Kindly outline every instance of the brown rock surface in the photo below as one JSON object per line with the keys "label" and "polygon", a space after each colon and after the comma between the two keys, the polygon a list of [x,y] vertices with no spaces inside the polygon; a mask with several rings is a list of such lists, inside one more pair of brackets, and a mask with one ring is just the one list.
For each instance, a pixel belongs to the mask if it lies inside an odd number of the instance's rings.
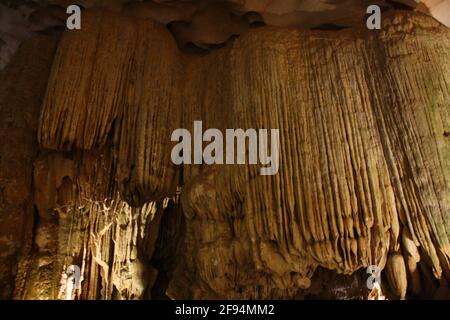
{"label": "brown rock surface", "polygon": [[[408,294],[430,296],[449,281],[450,142],[448,138],[450,90],[450,31],[423,14],[399,12],[386,17],[380,33],[358,28],[331,32],[269,27],[252,30],[224,48],[204,57],[182,54],[168,32],[158,23],[88,10],[82,31],[64,33],[55,59],[42,111],[38,138],[41,148],[54,150],[40,155],[35,165],[35,202],[39,212],[35,251],[21,262],[20,274],[27,279],[15,296],[23,298],[55,298],[60,274],[68,263],[80,264],[84,274],[80,298],[130,298],[159,297],[166,291],[172,298],[300,298],[311,295],[345,297],[365,284],[359,272],[369,265],[381,266],[393,297],[402,298]],[[204,128],[279,128],[281,132],[280,172],[274,176],[260,176],[258,166],[175,166],[170,162],[170,133],[179,126],[192,130],[193,120],[202,120]],[[326,295],[320,285],[327,279],[334,279]],[[76,240],[66,240],[69,229],[78,234]],[[177,187],[181,192],[182,213],[178,205]],[[60,257],[51,264],[50,257]]]}
{"label": "brown rock surface", "polygon": [[[58,12],[34,11],[32,29],[21,28],[12,42],[15,50],[27,38],[0,77],[0,298],[53,299],[67,296],[65,271],[69,265],[81,266],[82,288],[68,292],[74,299],[101,299],[198,298],[367,298],[365,267],[376,264],[382,268],[383,291],[389,299],[424,297],[448,298],[450,274],[450,108],[450,31],[429,17],[413,12],[386,13],[382,31],[371,32],[360,27],[336,31],[312,31],[308,13],[323,24],[331,17],[348,22],[340,7],[320,2],[234,1],[234,6],[203,2],[176,4],[123,4],[118,0],[115,12],[88,10],[83,13],[83,30],[63,33],[54,58],[57,36],[37,36],[35,32],[59,24]],[[281,168],[276,176],[259,176],[259,166],[174,166],[170,159],[172,130],[182,127],[192,130],[193,120],[202,120],[204,128],[279,128],[281,132]],[[226,46],[205,56],[183,54],[166,28],[153,20],[169,23],[179,45],[192,43],[204,49]],[[301,26],[252,28],[247,11],[258,11],[268,24]],[[446,2],[424,1],[428,6],[418,9],[437,14]],[[99,0],[96,6],[111,6]],[[222,21],[206,31],[213,21]]]}
{"label": "brown rock surface", "polygon": [[32,200],[33,194],[32,186],[33,162],[38,151],[37,134],[39,112],[47,84],[51,65],[56,47],[56,39],[45,36],[37,36],[24,43],[17,53],[9,66],[0,72],[0,197],[0,299],[11,298],[14,285],[14,280],[17,270],[17,262],[19,254],[28,251],[31,244],[34,208]]}
{"label": "brown rock surface", "polygon": [[221,47],[235,37],[246,32],[252,27],[261,25],[282,26],[294,26],[305,29],[317,28],[328,29],[336,29],[348,27],[358,27],[365,22],[366,9],[371,5],[379,5],[384,14],[399,8],[424,12],[450,28],[449,16],[450,0],[255,0],[138,0],[20,0],[10,1],[0,0],[0,69],[7,65],[11,57],[22,42],[36,33],[57,32],[63,28],[67,17],[66,8],[70,5],[76,4],[84,8],[100,8],[122,13],[128,16],[149,19],[167,25],[183,50],[207,52]]}

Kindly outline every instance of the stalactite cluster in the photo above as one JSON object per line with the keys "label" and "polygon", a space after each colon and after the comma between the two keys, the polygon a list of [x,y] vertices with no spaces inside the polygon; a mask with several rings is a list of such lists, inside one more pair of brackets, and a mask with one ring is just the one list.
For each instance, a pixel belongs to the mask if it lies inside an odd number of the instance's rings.
{"label": "stalactite cluster", "polygon": [[79,267],[82,275],[81,281],[83,285],[70,294],[72,298],[87,299],[140,299],[151,298],[151,290],[158,275],[157,270],[150,264],[158,237],[162,215],[172,215],[177,204],[176,198],[147,203],[140,207],[132,207],[119,197],[112,179],[112,158],[107,147],[97,152],[84,151],[75,154],[71,153],[46,152],[41,154],[35,162],[34,178],[35,202],[39,215],[35,225],[36,230],[33,241],[33,250],[19,262],[20,283],[16,286],[15,297],[27,299],[63,299],[67,296],[66,279],[66,271],[69,266],[74,265]]}
{"label": "stalactite cluster", "polygon": [[[385,17],[383,29],[377,33],[361,29],[342,30],[334,33],[286,28],[263,28],[247,33],[227,47],[206,56],[192,56],[181,53],[170,35],[161,25],[105,12],[91,11],[85,13],[83,31],[65,32],[58,47],[42,109],[38,138],[41,148],[54,151],[36,162],[35,179],[37,205],[41,218],[36,236],[40,255],[55,237],[41,239],[38,232],[46,225],[61,233],[61,225],[52,227],[45,214],[57,207],[61,219],[72,219],[79,213],[76,229],[81,240],[59,251],[80,258],[84,272],[84,298],[143,297],[145,291],[166,292],[156,278],[166,282],[168,296],[175,298],[292,298],[306,295],[317,270],[330,270],[336,274],[352,275],[370,265],[379,265],[386,276],[388,293],[398,298],[425,292],[436,294],[445,292],[450,275],[449,217],[450,207],[450,128],[448,104],[450,100],[450,32],[435,21],[417,13],[398,13]],[[192,129],[193,120],[201,120],[207,128],[280,128],[281,166],[276,176],[260,176],[257,165],[197,165],[177,167],[170,161],[171,131],[180,127]],[[180,209],[173,210],[177,228],[159,227],[165,213],[163,204],[176,195],[181,190],[182,223]],[[67,201],[53,202],[74,188],[71,211],[60,212]],[[145,241],[141,227],[154,220],[157,227],[144,234],[154,239]],[[142,274],[153,268],[152,261],[164,269],[159,275]],[[126,271],[130,273],[133,285],[124,284]],[[85,217],[89,226],[82,226]]]}

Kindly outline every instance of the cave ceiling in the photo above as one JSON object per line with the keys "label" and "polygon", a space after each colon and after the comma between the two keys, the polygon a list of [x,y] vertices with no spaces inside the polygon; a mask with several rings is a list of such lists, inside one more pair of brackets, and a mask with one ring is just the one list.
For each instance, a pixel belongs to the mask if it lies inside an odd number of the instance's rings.
{"label": "cave ceiling", "polygon": [[65,9],[68,5],[76,3],[85,8],[104,8],[137,17],[151,19],[167,25],[182,48],[188,48],[192,51],[204,53],[222,46],[235,37],[240,35],[253,26],[265,25],[280,26],[296,26],[308,29],[314,28],[335,29],[350,27],[363,23],[367,6],[371,4],[379,4],[384,12],[395,9],[414,9],[431,15],[445,25],[450,26],[450,20],[447,13],[450,9],[450,0],[398,0],[394,1],[384,0],[369,1],[365,0],[230,0],[226,1],[204,0],[185,0],[167,1],[163,0],[145,1],[113,0],[80,0],[76,1],[62,0],[22,0],[18,1],[0,0],[0,69],[4,68],[22,42],[33,34],[60,30],[66,17]]}

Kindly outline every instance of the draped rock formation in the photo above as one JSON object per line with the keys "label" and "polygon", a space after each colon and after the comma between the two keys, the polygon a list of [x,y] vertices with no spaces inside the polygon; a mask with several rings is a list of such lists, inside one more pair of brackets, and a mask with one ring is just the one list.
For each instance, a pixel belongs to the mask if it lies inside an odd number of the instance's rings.
{"label": "draped rock formation", "polygon": [[[316,297],[365,298],[365,268],[374,264],[383,270],[383,290],[392,298],[419,297],[449,297],[450,263],[450,31],[426,15],[410,12],[397,12],[384,16],[382,31],[369,31],[363,27],[334,31],[313,31],[290,27],[268,27],[253,29],[225,47],[202,57],[182,53],[164,25],[105,11],[84,11],[82,31],[65,31],[58,45],[40,115],[38,137],[40,152],[34,163],[33,193],[37,214],[31,248],[20,258],[15,285],[15,298],[58,298],[67,294],[63,277],[67,265],[80,265],[82,273],[81,288],[72,294],[77,298],[98,299],[188,298],[289,298]],[[192,130],[194,120],[202,120],[204,128],[280,128],[280,171],[274,176],[259,176],[259,165],[174,165],[170,160],[172,131],[178,127]],[[338,296],[339,288],[344,287],[345,296]]]}

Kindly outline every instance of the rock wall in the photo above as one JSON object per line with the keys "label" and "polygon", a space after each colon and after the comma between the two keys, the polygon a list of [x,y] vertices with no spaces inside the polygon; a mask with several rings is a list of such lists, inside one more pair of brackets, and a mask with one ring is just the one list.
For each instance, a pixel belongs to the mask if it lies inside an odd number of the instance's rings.
{"label": "rock wall", "polygon": [[224,0],[220,1],[202,0],[107,0],[22,0],[8,1],[2,0],[0,4],[0,70],[7,64],[22,42],[38,33],[49,33],[64,29],[67,17],[66,8],[70,5],[78,5],[82,8],[99,8],[111,10],[132,17],[148,19],[167,25],[181,48],[190,51],[206,53],[221,47],[237,36],[241,35],[256,25],[287,26],[295,26],[306,29],[317,28],[335,29],[358,26],[363,22],[369,5],[378,5],[384,13],[400,8],[421,11],[431,16],[450,28],[450,0],[287,0]]}
{"label": "rock wall", "polygon": [[33,162],[38,152],[37,134],[38,124],[38,115],[45,92],[57,42],[54,37],[42,36],[37,36],[22,45],[9,66],[0,72],[0,135],[1,139],[0,150],[0,299],[11,298],[14,287],[14,278],[17,272],[17,262],[20,254],[29,251],[32,242],[34,213],[32,180],[33,174]]}
{"label": "rock wall", "polygon": [[[365,267],[378,264],[383,270],[383,289],[391,298],[420,297],[449,297],[450,127],[450,31],[427,16],[416,13],[399,12],[386,16],[380,33],[357,28],[331,32],[269,27],[254,29],[222,49],[205,56],[183,55],[163,25],[106,12],[86,11],[81,31],[65,32],[58,47],[42,109],[38,137],[41,150],[34,169],[34,202],[39,213],[33,251],[21,260],[15,294],[17,298],[55,298],[65,292],[58,284],[66,266],[73,263],[82,266],[82,288],[75,293],[78,298],[163,298],[165,293],[171,298],[251,298],[362,297]],[[259,176],[259,165],[224,166],[173,165],[170,159],[172,130],[182,127],[192,131],[193,120],[202,120],[204,128],[280,128],[280,170],[276,176]]]}
{"label": "rock wall", "polygon": [[[172,220],[172,215],[180,216],[181,212],[177,211],[178,201],[176,197],[155,202],[149,202],[138,208],[131,207],[119,197],[115,187],[110,146],[96,152],[59,153],[48,151],[42,152],[35,162],[34,175],[35,204],[39,213],[35,226],[34,246],[30,253],[20,260],[14,295],[18,299],[114,299],[149,299],[158,273],[150,263],[158,240],[159,228],[163,215]],[[66,270],[72,265],[79,266],[82,276],[80,280],[82,287],[69,289]]]}

